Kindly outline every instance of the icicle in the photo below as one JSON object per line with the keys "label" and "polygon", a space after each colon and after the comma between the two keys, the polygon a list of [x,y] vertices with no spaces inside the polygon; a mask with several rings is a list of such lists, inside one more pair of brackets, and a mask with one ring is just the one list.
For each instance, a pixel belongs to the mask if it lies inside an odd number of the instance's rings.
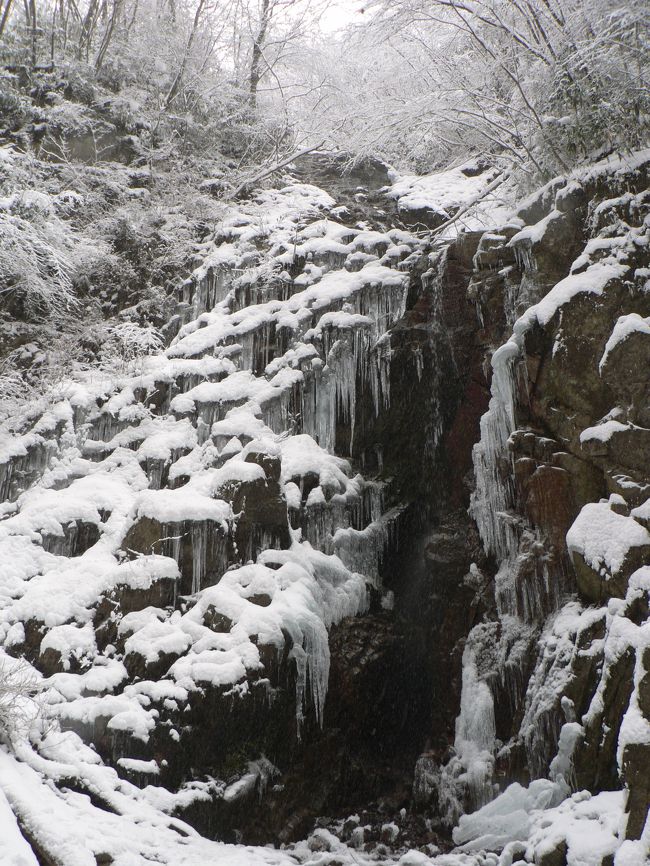
{"label": "icicle", "polygon": [[424,368],[424,362],[422,350],[420,346],[418,346],[415,351],[416,371],[418,381],[421,381],[422,376]]}
{"label": "icicle", "polygon": [[[495,597],[500,617],[510,615],[515,616],[526,622],[542,622],[548,615],[559,607],[563,595],[566,590],[566,575],[562,562],[555,559],[553,553],[549,554],[537,530],[521,526],[518,530],[512,530],[515,535],[514,552],[506,559],[502,560],[495,579]],[[506,520],[508,515],[503,515],[502,519]]]}
{"label": "icicle", "polygon": [[227,268],[220,266],[210,266],[201,277],[192,276],[183,286],[183,294],[182,301],[186,304],[191,304],[192,311],[191,318],[196,319],[205,312],[213,310],[215,306],[224,300],[231,286],[233,279],[237,272],[235,269]]}
{"label": "icicle", "polygon": [[490,405],[488,410],[481,419],[481,440],[474,448],[473,455],[476,480],[476,488],[471,500],[470,512],[477,524],[486,551],[495,554],[499,560],[512,559],[516,552],[518,539],[511,520],[507,520],[507,513],[513,508],[514,496],[513,470],[504,471],[504,463],[509,468],[513,462],[506,444],[515,427],[515,383],[520,353],[519,344],[512,339],[495,353],[492,360],[493,374]]}
{"label": "icicle", "polygon": [[304,720],[304,712],[307,672],[307,655],[303,647],[294,643],[290,653],[289,658],[295,661],[296,667],[296,721],[298,738],[300,739]]}
{"label": "icicle", "polygon": [[196,594],[201,590],[206,568],[206,536],[208,532],[207,522],[203,522],[198,525],[192,525],[192,584],[191,593]]}
{"label": "icicle", "polygon": [[[304,508],[302,524],[303,537],[317,549],[323,550],[332,548],[332,537],[337,530],[351,527],[361,529],[360,520],[361,505],[360,498],[337,495],[328,501],[316,501],[313,489]],[[320,487],[314,490],[320,491]]]}
{"label": "icicle", "polygon": [[12,459],[0,464],[0,501],[5,501],[10,499],[10,491],[13,472],[13,463]]}
{"label": "icicle", "polygon": [[488,684],[478,677],[475,655],[476,650],[470,634],[463,655],[463,665],[460,713],[456,722],[455,749],[463,770],[459,778],[467,787],[472,807],[479,808],[492,799],[493,793],[492,776],[494,764],[494,755],[496,732],[493,697]]}
{"label": "icicle", "polygon": [[485,329],[485,322],[484,318],[482,305],[480,299],[481,298],[477,298],[475,302],[476,313],[479,324],[481,329]]}
{"label": "icicle", "polygon": [[48,467],[50,457],[55,449],[55,442],[38,442],[28,447],[25,454],[13,457],[0,464],[0,501],[14,501],[23,491],[27,489],[40,478]]}
{"label": "icicle", "polygon": [[536,262],[532,252],[532,244],[524,242],[522,243],[514,243],[513,248],[514,254],[519,270],[523,272],[528,271],[537,270]]}
{"label": "icicle", "polygon": [[162,478],[167,463],[163,460],[152,458],[146,458],[145,470],[150,480],[149,488],[159,490],[162,486]]}
{"label": "icicle", "polygon": [[336,553],[350,571],[360,573],[372,578],[378,578],[380,569],[386,550],[395,544],[397,520],[401,512],[400,508],[395,508],[385,514],[362,530],[357,530],[350,528],[337,530],[332,540],[332,552]]}
{"label": "icicle", "polygon": [[332,451],[331,433],[332,425],[330,421],[331,402],[329,391],[329,369],[322,366],[322,361],[312,362],[312,371],[306,378],[301,394],[301,404],[302,432],[310,434],[320,446],[326,450]]}
{"label": "icicle", "polygon": [[255,331],[251,330],[239,336],[239,341],[242,346],[242,350],[240,360],[240,369],[245,370],[255,370],[255,360],[256,336]]}
{"label": "icicle", "polygon": [[374,346],[374,362],[371,366],[370,379],[375,416],[378,416],[382,409],[388,409],[390,405],[390,373],[391,351],[390,336],[387,334],[380,338]]}
{"label": "icicle", "polygon": [[130,420],[120,420],[109,412],[103,412],[91,419],[86,438],[95,441],[109,442],[119,433],[128,427],[133,422]]}
{"label": "icicle", "polygon": [[292,389],[284,389],[276,396],[266,402],[262,407],[262,416],[265,424],[275,433],[279,435],[286,432],[289,426],[290,416],[290,411],[292,400]]}
{"label": "icicle", "polygon": [[327,631],[321,620],[315,617],[313,621],[303,625],[304,637],[304,646],[307,656],[307,668],[311,689],[311,700],[315,710],[316,720],[322,726],[324,708],[328,685],[330,662],[330,655]]}
{"label": "icicle", "polygon": [[178,524],[171,524],[163,526],[163,533],[168,537],[169,551],[168,555],[169,555],[180,565],[180,561],[182,540],[182,532]]}
{"label": "icicle", "polygon": [[304,721],[304,711],[307,705],[307,683],[309,683],[311,704],[314,708],[317,723],[322,726],[325,702],[329,677],[330,655],[327,631],[322,621],[317,617],[312,615],[300,622],[301,635],[292,635],[294,643],[289,657],[295,661],[296,667],[296,723],[299,737]]}
{"label": "icicle", "polygon": [[384,508],[384,485],[379,482],[365,482],[363,492],[363,519],[365,525],[379,520]]}

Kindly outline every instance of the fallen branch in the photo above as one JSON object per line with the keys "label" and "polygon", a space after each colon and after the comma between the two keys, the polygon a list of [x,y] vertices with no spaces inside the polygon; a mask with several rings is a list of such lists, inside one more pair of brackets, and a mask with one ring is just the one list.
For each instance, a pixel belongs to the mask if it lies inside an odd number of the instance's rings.
{"label": "fallen branch", "polygon": [[468,202],[459,209],[454,216],[427,234],[431,237],[436,236],[456,222],[464,215],[510,177],[510,172],[501,171],[497,176],[482,192],[469,202]]}
{"label": "fallen branch", "polygon": [[229,194],[228,198],[233,199],[237,197],[276,171],[288,165],[295,160],[314,151],[318,150],[324,146],[325,142],[323,141],[318,144],[307,147],[299,151],[295,152],[285,159],[275,163],[271,166],[264,169],[256,175],[240,184],[236,189]]}

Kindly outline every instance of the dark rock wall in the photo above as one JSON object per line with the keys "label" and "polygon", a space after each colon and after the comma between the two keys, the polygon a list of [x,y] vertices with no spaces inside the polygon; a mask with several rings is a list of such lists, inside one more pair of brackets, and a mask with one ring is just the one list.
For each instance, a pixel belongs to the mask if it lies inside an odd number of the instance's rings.
{"label": "dark rock wall", "polygon": [[[629,785],[629,833],[637,837],[649,804],[640,768],[648,763],[641,744],[625,747],[622,767],[616,753],[622,721],[634,698],[635,654],[633,646],[607,650],[615,625],[603,608],[598,629],[581,627],[571,636],[575,650],[563,661],[558,649],[554,663],[565,670],[559,681],[549,668],[543,647],[557,611],[573,597],[587,618],[611,597],[628,600],[616,613],[641,626],[647,617],[647,589],[637,589],[632,604],[628,588],[630,577],[649,561],[650,550],[642,542],[628,549],[617,571],[604,564],[599,571],[582,553],[568,550],[566,535],[586,505],[610,500],[610,511],[626,519],[612,537],[623,546],[626,530],[645,524],[642,515],[629,512],[647,499],[650,441],[647,437],[648,371],[646,356],[650,339],[639,331],[621,341],[604,357],[606,345],[620,316],[650,314],[647,287],[647,163],[630,168],[594,172],[572,182],[559,181],[518,213],[524,223],[538,223],[533,231],[521,230],[521,224],[481,237],[467,293],[476,300],[482,327],[474,333],[486,357],[509,336],[514,320],[570,273],[579,274],[598,264],[616,262],[617,270],[597,292],[597,269],[586,289],[566,296],[547,320],[527,326],[513,375],[514,424],[500,463],[493,466],[509,495],[509,510],[494,517],[510,525],[511,561],[492,555],[487,559],[487,575],[496,575],[493,613],[504,622],[513,614],[526,622],[532,638],[517,675],[524,678],[513,705],[504,711],[503,682],[509,673],[506,665],[485,678],[493,691],[498,734],[495,779],[502,786],[513,780],[545,776],[555,755],[563,724],[576,722],[583,727],[573,754],[574,785],[596,791]],[[588,432],[609,416],[618,419],[619,427],[603,438]],[[460,412],[471,402],[471,379]],[[535,642],[541,632],[541,651]]]}
{"label": "dark rock wall", "polygon": [[[628,837],[638,838],[649,803],[644,768],[648,750],[642,743],[626,746],[621,766],[616,753],[622,721],[634,695],[635,667],[647,681],[647,660],[636,660],[631,646],[605,663],[611,623],[597,608],[611,597],[625,598],[630,576],[650,560],[648,547],[631,548],[620,572],[605,579],[567,547],[566,535],[584,506],[616,492],[623,500],[614,507],[623,517],[647,498],[650,451],[648,436],[648,338],[639,332],[617,345],[599,367],[605,346],[620,315],[650,315],[647,288],[647,164],[628,169],[595,172],[578,181],[559,181],[522,207],[518,221],[495,232],[469,234],[430,256],[415,275],[405,317],[391,330],[391,406],[376,419],[366,410],[355,438],[355,456],[372,465],[373,454],[382,454],[381,475],[390,481],[390,495],[405,508],[396,543],[384,561],[383,580],[395,593],[393,616],[411,668],[420,671],[419,701],[406,702],[407,737],[439,767],[453,755],[454,723],[460,709],[462,648],[474,625],[484,620],[498,622],[496,662],[482,674],[493,694],[497,735],[493,780],[496,789],[549,774],[564,724],[576,720],[583,726],[572,756],[574,786],[596,792],[628,785]],[[577,293],[543,326],[536,324],[526,332],[515,387],[515,423],[500,470],[513,493],[509,515],[516,547],[505,588],[503,561],[485,550],[467,510],[473,485],[472,447],[480,439],[479,422],[489,403],[489,362],[493,351],[509,338],[514,321],[567,276],[605,259],[618,244],[622,274],[608,281],[602,294]],[[557,612],[567,603],[577,604],[583,618],[569,637],[570,655],[543,649]],[[623,427],[606,441],[589,441],[580,435],[615,409]],[[647,619],[647,590],[620,612],[641,626]],[[525,627],[526,639],[514,642],[505,623],[512,613]],[[420,808],[436,810],[436,794],[418,798]],[[544,223],[527,238],[523,226]],[[648,719],[642,688],[636,699]],[[394,722],[394,711],[380,725]]]}

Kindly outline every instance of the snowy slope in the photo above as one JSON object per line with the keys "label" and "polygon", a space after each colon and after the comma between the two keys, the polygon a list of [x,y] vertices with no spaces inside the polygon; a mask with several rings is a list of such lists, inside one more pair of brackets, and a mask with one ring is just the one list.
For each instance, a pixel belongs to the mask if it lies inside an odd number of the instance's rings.
{"label": "snowy slope", "polygon": [[[233,209],[201,252],[203,264],[179,292],[179,334],[164,355],[139,358],[118,378],[82,374],[58,387],[55,401],[14,422],[1,443],[0,478],[4,500],[0,536],[3,565],[1,631],[4,648],[35,665],[23,674],[38,683],[43,730],[31,729],[31,746],[22,730],[14,746],[19,761],[4,751],[1,789],[31,841],[67,864],[87,863],[103,853],[124,864],[149,852],[161,862],[192,863],[218,857],[220,862],[296,862],[284,855],[223,848],[168,815],[215,796],[233,802],[259,782],[255,772],[229,788],[195,782],[172,793],[156,785],[168,763],[159,756],[161,735],[172,751],[181,749],[190,729],[178,729],[178,718],[208,691],[241,695],[270,686],[268,666],[286,650],[295,668],[295,724],[298,735],[307,710],[320,720],[327,692],[329,657],[327,630],[334,622],[365,610],[388,528],[362,533],[381,516],[381,486],[353,474],[349,461],[332,455],[337,421],[355,416],[357,384],[372,393],[377,409],[388,402],[388,353],[377,343],[404,310],[410,257],[417,256],[423,243],[402,231],[384,233],[345,226],[327,215],[335,202],[318,188],[292,183]],[[93,800],[59,785],[65,777],[91,789]],[[19,862],[25,847],[14,828],[11,862]],[[102,759],[78,739],[99,743]],[[119,778],[118,773],[138,781],[140,788]],[[257,516],[247,519],[254,500]]]}

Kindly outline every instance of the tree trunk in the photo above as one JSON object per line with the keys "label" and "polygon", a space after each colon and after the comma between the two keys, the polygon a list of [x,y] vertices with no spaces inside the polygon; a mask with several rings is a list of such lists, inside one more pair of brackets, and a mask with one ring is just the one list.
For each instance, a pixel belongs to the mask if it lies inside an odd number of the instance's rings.
{"label": "tree trunk", "polygon": [[257,94],[258,88],[262,75],[263,51],[266,35],[272,12],[271,0],[262,0],[262,6],[259,30],[254,40],[253,47],[250,71],[249,84],[249,102],[252,109],[255,110],[257,106]]}
{"label": "tree trunk", "polygon": [[60,27],[62,28],[61,49],[61,53],[65,55],[67,44],[67,37],[68,13],[64,4],[64,0],[59,0],[59,13]]}
{"label": "tree trunk", "polygon": [[115,26],[120,14],[121,8],[121,0],[113,0],[112,12],[109,20],[107,24],[103,39],[95,61],[95,68],[97,72],[100,69],[103,62],[113,34]]}
{"label": "tree trunk", "polygon": [[85,53],[87,56],[94,29],[98,4],[97,0],[91,0],[82,26],[79,42],[78,53],[78,58],[82,59]]}
{"label": "tree trunk", "polygon": [[133,7],[133,11],[129,23],[127,24],[126,31],[127,38],[129,37],[132,29],[137,17],[139,5],[139,0],[135,0]]}
{"label": "tree trunk", "polygon": [[0,38],[1,38],[5,28],[6,24],[12,4],[12,0],[6,0],[6,4],[0,20]]}
{"label": "tree trunk", "polygon": [[54,65],[55,49],[55,38],[57,22],[57,18],[58,6],[56,1],[53,6],[52,17],[51,33],[50,38],[50,46],[51,64]]}
{"label": "tree trunk", "polygon": [[31,19],[31,52],[32,68],[36,68],[37,48],[36,44],[37,40],[37,20],[35,0],[29,0]]}
{"label": "tree trunk", "polygon": [[177,95],[180,90],[183,78],[189,58],[192,46],[198,30],[198,26],[202,10],[204,6],[205,0],[199,0],[195,14],[192,28],[180,67],[173,81],[164,103],[164,110],[166,110]]}

